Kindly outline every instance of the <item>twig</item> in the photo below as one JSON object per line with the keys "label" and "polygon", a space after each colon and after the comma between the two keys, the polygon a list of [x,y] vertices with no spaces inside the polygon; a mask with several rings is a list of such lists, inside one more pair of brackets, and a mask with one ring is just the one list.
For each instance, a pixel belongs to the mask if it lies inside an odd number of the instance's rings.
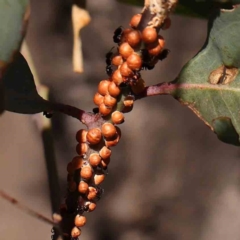
{"label": "twig", "polygon": [[17,207],[18,208],[25,212],[27,214],[39,219],[40,220],[46,223],[51,225],[55,225],[56,223],[54,221],[47,217],[39,213],[34,210],[30,209],[29,207],[22,204],[16,199],[10,196],[6,193],[4,191],[0,190],[0,197],[6,200]]}
{"label": "twig", "polygon": [[16,199],[12,197],[6,193],[4,191],[0,190],[0,197],[4,199],[15,206],[20,209],[27,214],[44,222],[53,226],[54,229],[57,234],[57,240],[62,240],[64,235],[63,234],[59,225],[60,221],[61,223],[61,219],[60,215],[53,215],[53,220],[41,214],[25,205],[21,203]]}
{"label": "twig", "polygon": [[[40,113],[36,115],[36,122],[42,137],[43,147],[46,166],[48,178],[49,189],[51,202],[52,212],[53,213],[59,212],[58,211],[61,200],[59,179],[58,173],[55,153],[53,136],[52,133],[51,121],[50,119],[45,117],[42,113]],[[39,94],[45,99],[48,99],[49,92],[48,88],[42,85],[41,84],[39,88],[38,86],[38,90]]]}
{"label": "twig", "polygon": [[174,9],[178,1],[179,0],[145,0],[144,8],[143,8],[142,12],[143,16],[139,25],[138,27],[140,31],[141,30],[143,29],[143,26],[147,26],[156,28],[160,28],[164,23],[165,20],[173,9]]}
{"label": "twig", "polygon": [[[77,119],[86,125],[95,121],[96,121],[96,115],[92,114],[93,113],[88,113],[75,107],[70,106],[59,103],[52,103],[51,108],[51,110],[56,112],[60,112],[73,117]],[[35,67],[29,50],[27,45],[25,41],[22,48],[22,52],[28,62],[29,65],[34,76],[34,80],[38,90],[39,95],[41,95],[44,99],[48,100],[48,91],[49,91],[47,87],[41,84]],[[37,120],[38,126],[40,130],[51,127],[51,125],[50,120],[43,117],[39,118],[38,116]],[[83,24],[83,22],[80,23]]]}
{"label": "twig", "polygon": [[58,212],[59,206],[61,201],[59,180],[56,162],[56,158],[54,148],[54,143],[51,128],[44,128],[41,133],[42,137],[44,152],[45,159],[48,177],[49,188],[50,192],[50,196],[52,209],[52,213],[54,213]]}
{"label": "twig", "polygon": [[139,100],[139,99],[152,96],[161,95],[170,95],[175,89],[176,91],[176,85],[172,83],[161,83],[154,85],[145,87],[144,91],[139,94],[135,96],[135,100]]}
{"label": "twig", "polygon": [[145,0],[144,3],[144,7],[147,8],[150,6],[150,0]]}
{"label": "twig", "polygon": [[[55,153],[51,127],[51,120],[47,118],[40,113],[34,116],[33,117],[37,125],[40,132],[41,132],[43,144],[45,160],[46,164],[50,194],[51,203],[52,209],[52,213],[57,212],[60,204],[60,190],[59,179],[57,170]],[[35,67],[31,55],[31,53],[25,40],[21,50],[27,61],[31,69],[34,79],[36,85],[38,90],[39,95],[48,101],[49,92],[49,88],[41,84]]]}
{"label": "twig", "polygon": [[77,119],[87,126],[98,119],[100,117],[97,115],[92,114],[94,113],[89,113],[75,107],[69,105],[65,105],[60,103],[53,103],[51,108],[53,111],[60,112],[73,117]]}

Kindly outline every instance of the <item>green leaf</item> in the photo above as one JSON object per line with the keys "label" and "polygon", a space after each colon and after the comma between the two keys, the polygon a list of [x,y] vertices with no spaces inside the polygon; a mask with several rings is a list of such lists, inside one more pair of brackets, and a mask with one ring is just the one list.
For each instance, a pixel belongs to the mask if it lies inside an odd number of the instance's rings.
{"label": "green leaf", "polygon": [[[187,16],[203,18],[207,18],[208,17],[210,12],[213,8],[214,7],[228,8],[232,6],[233,4],[237,4],[240,3],[240,0],[189,0],[179,0],[179,2],[176,8],[175,13]],[[144,0],[117,0],[123,3],[130,4],[136,6],[143,7],[144,5]]]}
{"label": "green leaf", "polygon": [[240,49],[240,6],[234,8],[236,9],[225,11],[226,10],[219,11],[212,16],[209,22],[209,27],[208,36],[203,48],[196,56],[185,65],[174,83],[174,88],[172,95],[182,103],[186,105],[215,132],[222,141],[236,145],[239,145],[240,125]]}
{"label": "green leaf", "polygon": [[18,51],[21,42],[25,31],[26,23],[24,17],[27,10],[28,4],[28,0],[0,0],[0,19],[1,17],[0,26],[0,67],[5,63],[10,62],[13,56],[14,52]]}
{"label": "green leaf", "polygon": [[14,55],[19,48],[25,32],[27,24],[27,16],[26,14],[29,9],[28,8],[29,5],[28,0],[0,0],[0,20],[1,18],[0,25],[0,113],[2,113],[4,109],[4,87],[2,78],[5,69],[8,65],[13,59]]}
{"label": "green leaf", "polygon": [[204,0],[206,1],[200,0],[196,0],[192,1],[186,0],[179,0],[179,3],[176,9],[175,13],[188,16],[203,18],[208,18],[210,13],[212,10],[212,9],[217,7],[220,8],[224,9],[227,8],[227,9],[232,7],[232,5],[239,3],[240,3],[240,1],[238,0]]}
{"label": "green leaf", "polygon": [[51,110],[51,103],[45,100],[39,96],[35,85],[33,76],[29,67],[25,59],[19,52],[14,59],[14,61],[10,64],[5,73],[3,77],[3,81],[5,93],[5,110],[18,113],[28,114],[32,114]]}

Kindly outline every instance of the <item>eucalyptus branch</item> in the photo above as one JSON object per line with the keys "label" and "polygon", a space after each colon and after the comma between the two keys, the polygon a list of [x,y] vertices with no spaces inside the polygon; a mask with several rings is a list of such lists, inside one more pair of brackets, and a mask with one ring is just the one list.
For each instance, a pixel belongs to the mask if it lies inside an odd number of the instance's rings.
{"label": "eucalyptus branch", "polygon": [[46,223],[51,225],[55,225],[55,221],[39,213],[34,210],[33,210],[19,202],[18,200],[12,197],[6,193],[4,191],[0,190],[0,197],[6,200],[10,203],[14,205],[18,208],[22,210],[29,215],[30,215]]}
{"label": "eucalyptus branch", "polygon": [[89,112],[85,112],[85,111],[72,106],[59,103],[53,103],[51,107],[52,111],[59,112],[60,112],[67,115],[77,119],[85,125],[88,126],[94,122],[95,122],[101,117],[100,115]]}
{"label": "eucalyptus branch", "polygon": [[[60,202],[60,189],[59,180],[56,161],[54,146],[53,135],[52,137],[51,119],[47,118],[41,114],[37,114],[32,117],[38,127],[40,133],[41,133],[43,145],[44,152],[44,156],[46,164],[47,169],[49,189],[52,209],[52,213],[57,213]],[[22,46],[21,51],[28,63],[31,69],[38,92],[45,100],[49,100],[49,88],[41,83],[40,79],[37,73],[37,70],[33,61],[31,52],[27,43],[24,39]]]}
{"label": "eucalyptus branch", "polygon": [[165,20],[172,11],[173,11],[177,4],[178,0],[145,0],[144,7],[142,11],[143,17],[138,27],[139,31],[143,29],[143,25],[151,27],[159,28],[163,25]]}
{"label": "eucalyptus branch", "polygon": [[63,239],[63,234],[59,224],[62,220],[61,216],[58,214],[53,214],[53,220],[49,218],[21,203],[16,199],[4,192],[5,191],[0,190],[0,197],[4,199],[15,206],[20,209],[27,214],[44,222],[53,226],[54,226],[54,229],[57,234],[57,240],[59,240]]}
{"label": "eucalyptus branch", "polygon": [[[81,129],[77,132],[76,137],[78,144],[76,148],[77,156],[70,161],[67,166],[68,175],[67,179],[68,183],[68,191],[64,203],[60,209],[60,213],[62,217],[61,228],[65,234],[65,240],[76,239],[81,235],[82,228],[86,223],[86,219],[85,212],[93,212],[102,195],[103,191],[101,184],[105,179],[112,152],[111,148],[117,145],[121,137],[121,130],[117,125],[124,122],[124,113],[131,111],[134,103],[132,92],[136,94],[140,92],[144,89],[144,81],[141,77],[140,72],[143,69],[152,69],[158,61],[152,61],[164,50],[164,38],[157,33],[160,29],[168,15],[168,2],[161,0],[150,0],[145,2],[145,6],[142,14],[138,14],[133,17],[130,22],[131,27],[130,32],[126,33],[127,29],[117,28],[114,33],[113,40],[118,44],[117,53],[109,52],[106,56],[106,71],[110,79],[100,81],[98,85],[98,89],[93,98],[94,104],[98,106],[99,113],[93,114],[68,105],[55,104],[52,110],[64,113],[80,120],[89,129]],[[146,93],[142,95],[153,94],[153,92],[146,89]],[[154,54],[149,50],[157,48]],[[119,66],[113,70],[113,65]],[[57,234],[53,234],[54,239]],[[157,19],[159,21],[156,25]]]}
{"label": "eucalyptus branch", "polygon": [[135,100],[138,100],[147,97],[159,95],[169,95],[175,91],[177,87],[176,85],[172,83],[168,83],[164,82],[165,83],[160,83],[158,84],[145,87],[144,91],[143,91],[139,94],[135,95]]}

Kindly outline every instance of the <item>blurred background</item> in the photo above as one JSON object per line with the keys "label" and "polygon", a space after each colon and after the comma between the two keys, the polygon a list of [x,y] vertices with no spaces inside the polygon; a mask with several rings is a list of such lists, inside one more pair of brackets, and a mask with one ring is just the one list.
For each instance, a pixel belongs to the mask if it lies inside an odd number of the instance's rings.
{"label": "blurred background", "polygon": [[[221,142],[191,111],[169,96],[157,96],[135,102],[133,111],[127,114],[125,123],[121,126],[122,136],[120,143],[113,150],[108,176],[103,184],[105,192],[95,211],[87,214],[87,225],[82,229],[81,240],[148,240],[152,239],[171,240],[240,240],[240,193],[239,189],[240,177],[240,152],[238,148]],[[134,7],[109,0],[87,0],[87,8],[92,18],[91,23],[81,31],[85,72],[81,74],[72,73],[72,44],[71,9],[69,2],[61,0],[31,0],[31,17],[26,39],[29,45],[36,68],[42,83],[50,88],[52,100],[75,106],[88,111],[94,107],[92,99],[99,81],[106,78],[105,69],[105,55],[114,45],[112,39],[113,32],[119,25],[126,27],[133,14],[140,12],[141,8]],[[49,190],[41,136],[31,116],[5,112],[0,118],[0,157],[0,188],[30,207],[47,216],[51,216]],[[171,51],[167,59],[159,63],[154,70],[144,72],[143,77],[148,85],[173,80],[177,75],[182,67],[202,46],[206,38],[207,20],[173,15],[171,28],[161,33],[166,40],[166,45]],[[51,227],[19,210],[4,200],[0,198],[0,239],[23,240],[21,239],[47,240],[51,239]],[[76,142],[75,133],[84,126],[75,119],[56,113],[52,119],[56,155],[61,187],[61,197],[65,196],[67,179],[66,165],[76,155],[75,150]]]}

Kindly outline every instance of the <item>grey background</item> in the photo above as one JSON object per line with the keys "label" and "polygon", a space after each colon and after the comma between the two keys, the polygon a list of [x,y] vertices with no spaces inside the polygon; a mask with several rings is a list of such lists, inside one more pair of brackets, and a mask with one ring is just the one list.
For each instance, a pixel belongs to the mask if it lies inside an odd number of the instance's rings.
{"label": "grey background", "polygon": [[[240,168],[239,157],[240,153],[237,147],[224,144],[188,109],[170,97],[158,96],[136,102],[133,111],[126,115],[126,122],[121,126],[122,138],[119,145],[114,148],[108,175],[103,185],[105,192],[95,212],[87,214],[87,224],[83,229],[81,239],[88,240],[148,240],[152,239],[173,240],[240,240],[240,207],[239,176]],[[113,45],[112,38],[113,31],[120,25],[127,26],[132,15],[139,12],[141,8],[136,8],[108,0],[97,1],[89,0],[88,7],[92,20],[89,26],[82,30],[82,36],[85,72],[79,75],[72,72],[71,58],[72,44],[70,13],[67,2],[55,0],[32,0],[32,12],[27,37],[36,66],[42,82],[50,87],[53,100],[72,105],[89,111],[93,108],[92,97],[96,90],[98,82],[106,77],[105,70],[105,53],[109,51]],[[47,179],[41,137],[31,116],[6,112],[0,118],[0,157],[0,188],[34,209],[47,216],[51,214]],[[179,16],[172,16],[172,28],[162,33],[171,52],[166,61],[160,62],[153,71],[145,72],[143,76],[148,85],[175,79],[182,66],[202,47],[206,34],[207,21]],[[50,239],[50,226],[21,212],[4,200],[0,199],[0,240],[21,240],[25,239],[44,240]],[[76,119],[57,114],[53,118],[53,126],[55,146],[63,198],[66,191],[66,165],[75,155],[75,133],[83,127]]]}

